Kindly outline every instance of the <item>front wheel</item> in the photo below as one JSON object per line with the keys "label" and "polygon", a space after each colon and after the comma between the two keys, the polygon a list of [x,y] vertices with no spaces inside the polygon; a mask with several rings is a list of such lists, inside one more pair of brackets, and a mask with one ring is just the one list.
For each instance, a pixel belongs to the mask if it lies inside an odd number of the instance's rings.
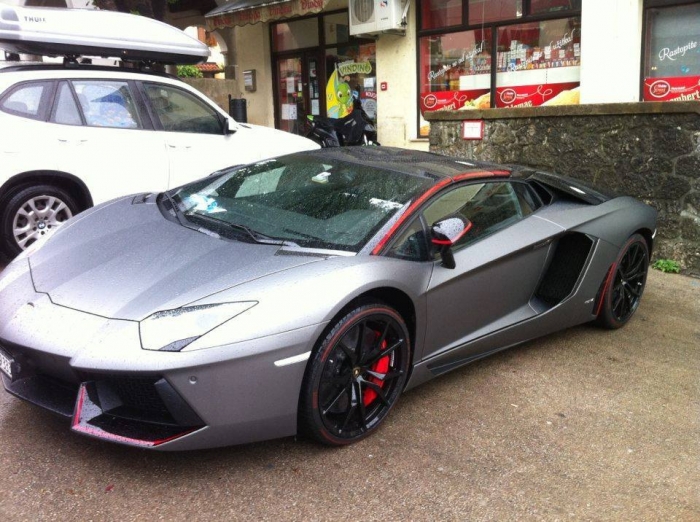
{"label": "front wheel", "polygon": [[602,306],[597,319],[601,326],[612,329],[620,328],[628,322],[638,307],[645,287],[649,263],[649,251],[646,240],[640,234],[633,234],[622,248],[618,257],[610,272],[603,297]]}
{"label": "front wheel", "polygon": [[10,197],[2,212],[3,247],[7,254],[13,257],[17,255],[39,239],[53,232],[68,219],[78,212],[78,206],[70,195],[62,189],[49,185],[38,185],[24,188]]}
{"label": "front wheel", "polygon": [[410,361],[410,339],[405,323],[397,311],[381,303],[373,302],[355,308],[337,321],[325,338],[321,340],[311,357],[305,376],[300,399],[299,421],[302,431],[324,444],[338,446],[349,444],[360,440],[376,430],[396,403],[406,382]]}

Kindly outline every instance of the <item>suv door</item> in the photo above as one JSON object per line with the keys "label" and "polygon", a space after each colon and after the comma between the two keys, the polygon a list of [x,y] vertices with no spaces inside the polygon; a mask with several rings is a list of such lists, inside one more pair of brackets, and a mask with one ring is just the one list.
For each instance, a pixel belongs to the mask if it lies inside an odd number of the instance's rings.
{"label": "suv door", "polygon": [[[245,162],[246,151],[235,151],[232,142],[235,138],[235,134],[225,134],[224,116],[203,100],[187,90],[172,85],[153,82],[143,82],[142,87],[158,134],[165,144],[169,160],[169,187],[175,187],[206,176],[215,171],[233,164]],[[231,158],[241,156],[238,162]]]}
{"label": "suv door", "polygon": [[138,192],[160,192],[167,188],[168,165],[166,152],[162,141],[153,130],[148,116],[143,109],[139,111],[138,100],[134,93],[134,82],[114,79],[74,79],[59,82],[50,124],[54,127],[54,137],[63,151],[57,159],[58,168],[80,178],[88,187],[96,204],[118,196]]}

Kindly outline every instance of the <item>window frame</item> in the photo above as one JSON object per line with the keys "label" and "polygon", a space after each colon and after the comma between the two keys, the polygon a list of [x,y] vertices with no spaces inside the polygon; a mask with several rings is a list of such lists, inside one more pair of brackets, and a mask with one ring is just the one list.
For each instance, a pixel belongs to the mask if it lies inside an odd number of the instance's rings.
{"label": "window frame", "polygon": [[[225,122],[224,117],[213,107],[203,99],[190,91],[179,86],[167,83],[163,83],[148,79],[150,80],[142,80],[138,82],[138,89],[150,120],[155,130],[169,133],[176,132],[190,134],[213,136],[224,134]],[[155,86],[160,89],[164,87],[174,91],[178,91],[184,95],[196,99],[199,104],[205,107],[215,115],[220,127],[220,132],[216,133],[207,133],[165,129],[161,122],[160,118],[147,93],[147,86]]]}
{"label": "window frame", "polygon": [[[643,15],[642,19],[640,63],[639,72],[639,94],[638,100],[641,102],[646,102],[645,97],[645,93],[646,69],[648,53],[651,52],[649,44],[650,36],[648,32],[650,29],[649,21],[650,13],[653,9],[664,9],[668,8],[681,7],[698,4],[698,0],[644,0],[643,5]],[[674,101],[672,100],[663,100],[666,101]]]}
{"label": "window frame", "polygon": [[416,137],[427,139],[427,136],[421,136],[420,128],[421,120],[421,94],[420,90],[421,80],[421,39],[425,37],[440,36],[453,33],[491,28],[490,54],[492,58],[490,76],[490,108],[495,108],[495,104],[497,80],[497,69],[498,29],[508,26],[552,20],[581,17],[582,10],[581,5],[583,0],[578,1],[579,7],[537,14],[531,14],[531,0],[522,0],[522,17],[494,22],[474,24],[469,24],[469,5],[468,0],[462,0],[462,24],[441,28],[423,29],[422,9],[416,9],[416,61],[417,65],[415,78],[417,89],[415,102],[418,108],[415,123]]}
{"label": "window frame", "polygon": [[[440,191],[421,205],[406,223],[396,232],[386,248],[385,256],[412,262],[439,262],[439,251],[432,243],[430,239],[430,224],[425,216],[425,210],[438,200],[451,192],[470,185],[487,184],[494,184],[498,183],[511,185],[515,198],[522,214],[521,198],[515,187],[521,187],[530,194],[532,200],[535,205],[531,212],[521,216],[515,221],[488,234],[483,235],[470,242],[455,246],[453,252],[458,252],[475,245],[487,238],[528,218],[538,213],[543,207],[547,206],[542,200],[536,190],[532,188],[527,181],[515,179],[479,179],[453,184]],[[404,233],[414,226],[416,221],[420,221],[422,227],[424,246],[423,250],[427,253],[427,258],[417,259],[393,254],[392,251],[401,239]]]}
{"label": "window frame", "polygon": [[[39,80],[28,80],[16,83],[11,88],[4,92],[0,99],[0,111],[10,115],[35,121],[46,122],[50,114],[54,101],[57,81],[52,79],[43,79]],[[39,108],[35,117],[26,113],[3,107],[4,103],[16,92],[28,86],[31,86],[44,83],[47,87],[43,91],[39,99]]]}

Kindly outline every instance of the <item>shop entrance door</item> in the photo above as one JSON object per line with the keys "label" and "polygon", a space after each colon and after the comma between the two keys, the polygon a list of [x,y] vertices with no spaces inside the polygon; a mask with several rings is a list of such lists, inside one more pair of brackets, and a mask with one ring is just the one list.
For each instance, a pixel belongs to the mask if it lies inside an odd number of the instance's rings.
{"label": "shop entrance door", "polygon": [[317,54],[307,52],[277,59],[277,95],[276,128],[297,134],[304,134],[306,129],[305,122],[307,115],[322,115],[323,98],[320,94],[319,78],[321,78],[320,61]]}

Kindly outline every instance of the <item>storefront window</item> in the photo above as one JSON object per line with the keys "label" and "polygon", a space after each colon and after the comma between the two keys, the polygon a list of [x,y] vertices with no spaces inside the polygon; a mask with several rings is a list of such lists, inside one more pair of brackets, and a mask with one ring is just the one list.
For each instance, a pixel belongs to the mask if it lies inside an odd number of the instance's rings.
{"label": "storefront window", "polygon": [[310,18],[284,23],[273,24],[273,41],[274,51],[285,51],[298,49],[319,46],[318,23],[318,18]]}
{"label": "storefront window", "polygon": [[423,29],[435,29],[458,25],[462,25],[462,0],[423,0],[421,3],[421,25]]}
{"label": "storefront window", "polygon": [[[580,0],[422,0],[420,4],[421,21],[418,36],[419,60],[419,136],[424,137],[429,134],[429,125],[423,117],[428,111],[500,108],[579,103],[581,41]],[[555,12],[560,18],[552,20],[541,20],[550,17]],[[435,34],[435,29],[446,28],[441,34]],[[496,81],[494,86],[491,80],[495,75]]]}
{"label": "storefront window", "polygon": [[376,47],[374,43],[338,47],[326,50],[326,70],[327,74],[326,91],[326,112],[328,117],[341,118],[348,115],[354,109],[354,102],[357,98],[368,116],[376,123],[377,112],[376,73]]}
{"label": "storefront window", "polygon": [[683,6],[653,9],[647,9],[647,32],[645,42],[645,62],[643,96],[645,101],[700,100],[700,4]]}
{"label": "storefront window", "polygon": [[580,18],[569,18],[509,26],[498,29],[497,78],[495,106],[500,108],[548,105],[579,104],[580,58]]}
{"label": "storefront window", "polygon": [[329,45],[348,42],[349,38],[349,32],[348,17],[347,13],[338,13],[324,16],[324,32],[326,45]]}
{"label": "storefront window", "polygon": [[567,10],[581,9],[581,0],[531,0],[530,9],[530,14],[542,14]]}
{"label": "storefront window", "polygon": [[[428,111],[447,110],[461,110],[490,108],[490,82],[491,60],[490,51],[491,29],[484,29],[420,38],[420,107],[421,115]],[[427,136],[429,129],[427,122],[421,121],[420,136]]]}
{"label": "storefront window", "polygon": [[[326,116],[334,118],[342,118],[360,105],[375,123],[377,114],[377,96],[376,41],[350,37],[348,9],[301,19],[271,24],[274,70],[276,78],[275,92],[275,127],[294,133],[304,134],[308,131],[307,116]],[[320,28],[324,38],[319,38]],[[325,46],[320,44],[323,39]]]}
{"label": "storefront window", "polygon": [[515,19],[523,17],[522,0],[469,0],[469,24],[471,25]]}

